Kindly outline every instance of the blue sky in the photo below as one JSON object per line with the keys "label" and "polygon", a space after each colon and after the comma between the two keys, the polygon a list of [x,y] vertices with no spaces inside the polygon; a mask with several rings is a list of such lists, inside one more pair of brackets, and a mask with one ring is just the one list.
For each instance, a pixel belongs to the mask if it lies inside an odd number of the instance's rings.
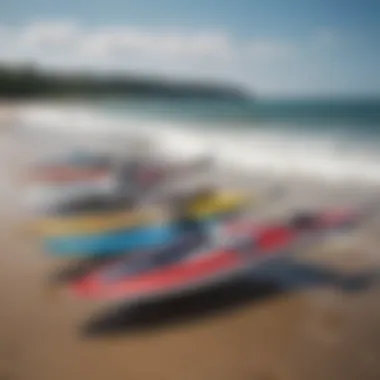
{"label": "blue sky", "polygon": [[169,76],[221,79],[241,83],[259,93],[271,95],[340,95],[380,94],[380,48],[380,1],[374,0],[202,0],[67,0],[63,1],[47,0],[3,0],[0,18],[0,59],[13,61],[32,60],[47,66],[56,66],[61,69],[80,68],[156,73]]}

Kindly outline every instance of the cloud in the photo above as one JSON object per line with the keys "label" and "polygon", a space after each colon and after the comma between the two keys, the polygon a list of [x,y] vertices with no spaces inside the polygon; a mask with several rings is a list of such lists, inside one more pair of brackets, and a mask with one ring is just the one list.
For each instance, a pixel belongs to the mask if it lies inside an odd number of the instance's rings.
{"label": "cloud", "polygon": [[11,56],[21,59],[29,59],[42,64],[51,59],[51,52],[70,55],[73,62],[75,61],[79,64],[84,61],[91,60],[104,64],[122,60],[127,62],[137,56],[144,60],[163,60],[170,61],[180,60],[228,59],[233,53],[233,43],[225,33],[214,31],[187,32],[179,31],[155,31],[121,26],[117,27],[101,27],[93,28],[81,26],[71,21],[58,21],[56,22],[36,22],[17,28],[10,29],[0,25],[0,46],[1,56]]}
{"label": "cloud", "polygon": [[302,43],[279,38],[249,37],[245,39],[238,39],[222,30],[186,30],[182,28],[170,28],[162,29],[133,27],[122,25],[87,26],[71,20],[52,20],[33,22],[16,27],[0,25],[0,60],[14,63],[31,62],[44,66],[64,70],[87,69],[103,71],[128,71],[194,78],[204,78],[230,80],[254,84],[272,81],[276,78],[276,86],[280,81],[276,73],[281,72],[281,76],[286,76],[286,66],[295,66],[307,56],[310,47],[319,47],[315,52],[322,57],[324,48],[330,48],[337,38],[337,33],[327,28],[319,29]]}
{"label": "cloud", "polygon": [[232,53],[231,42],[227,36],[222,33],[196,33],[192,34],[186,33],[162,33],[149,32],[142,30],[135,30],[127,28],[120,28],[116,30],[101,29],[91,32],[86,35],[82,36],[81,43],[83,52],[103,58],[107,57],[112,59],[115,55],[119,58],[122,56],[128,57],[136,54],[148,58],[187,59],[200,59],[206,57],[222,59],[227,57]]}
{"label": "cloud", "polygon": [[[86,27],[71,21],[45,21],[32,23],[11,30],[0,26],[0,41],[2,50],[29,54],[38,62],[43,62],[50,51],[63,49],[67,54],[70,52],[75,54],[72,58],[79,61],[85,57],[100,58],[100,62],[124,59],[127,60],[133,56],[139,56],[145,59],[156,59],[169,61],[180,60],[222,60],[226,61],[241,58],[250,60],[279,58],[291,52],[292,47],[285,42],[277,41],[257,40],[242,42],[238,41],[222,31],[189,31],[173,30],[169,31],[155,30],[150,30],[120,26]],[[5,44],[1,36],[6,32],[12,34],[5,39],[13,42]]]}
{"label": "cloud", "polygon": [[75,39],[79,36],[79,30],[74,22],[69,22],[62,21],[58,22],[36,22],[26,26],[19,31],[18,36],[18,42],[30,47],[60,47],[66,45],[70,45],[75,43]]}

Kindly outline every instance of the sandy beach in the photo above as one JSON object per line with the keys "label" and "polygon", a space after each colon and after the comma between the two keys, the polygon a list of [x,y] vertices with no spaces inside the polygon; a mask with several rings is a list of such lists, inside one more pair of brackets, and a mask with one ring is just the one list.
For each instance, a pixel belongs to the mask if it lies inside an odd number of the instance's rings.
{"label": "sandy beach", "polygon": [[[186,380],[374,380],[380,379],[380,364],[377,357],[380,351],[379,303],[380,287],[375,283],[358,291],[349,293],[327,282],[307,289],[303,285],[291,291],[278,292],[272,284],[262,285],[241,282],[187,297],[130,311],[119,309],[116,315],[109,315],[102,334],[91,336],[84,334],[80,327],[93,315],[112,311],[111,306],[79,301],[63,291],[49,287],[47,279],[53,271],[63,264],[45,255],[36,241],[22,231],[23,211],[20,202],[23,189],[21,174],[30,160],[42,148],[14,128],[5,128],[9,123],[9,115],[0,119],[0,175],[1,205],[0,236],[2,251],[0,258],[0,380],[74,380],[78,379],[141,380],[145,379]],[[341,250],[332,255],[330,250],[320,247],[305,258],[299,254],[300,260],[317,262],[345,273],[373,268],[380,264],[379,239],[379,224],[372,222],[353,235]],[[296,186],[289,180],[289,186],[294,186],[294,191],[280,201],[284,211],[293,202],[318,201],[317,195],[323,191],[324,201],[333,203],[338,199],[357,198],[361,195],[343,187],[338,189],[322,184],[319,188],[306,183]],[[331,201],[326,198],[331,192]]]}

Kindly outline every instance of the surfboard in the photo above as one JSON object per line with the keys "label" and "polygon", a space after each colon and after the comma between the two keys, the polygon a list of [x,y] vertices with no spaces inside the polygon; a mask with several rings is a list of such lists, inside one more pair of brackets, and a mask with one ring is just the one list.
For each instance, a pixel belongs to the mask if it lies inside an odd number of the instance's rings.
{"label": "surfboard", "polygon": [[125,260],[120,260],[89,273],[71,283],[70,288],[75,295],[82,298],[121,300],[132,303],[143,300],[170,296],[220,283],[251,271],[269,260],[275,259],[291,252],[300,240],[317,230],[321,233],[337,229],[354,221],[358,215],[354,213],[347,213],[333,219],[329,213],[322,213],[313,216],[316,223],[306,229],[302,226],[293,224],[291,220],[282,225],[272,225],[242,224],[231,223],[227,240],[221,243],[216,240],[210,248],[210,242],[205,241],[197,246],[183,247],[177,247],[177,254],[170,251],[174,248],[160,250],[157,254],[167,259],[168,254],[171,260],[161,261],[156,258],[152,262],[148,260],[142,261],[138,255],[132,256]]}
{"label": "surfboard", "polygon": [[215,283],[224,281],[249,269],[253,265],[275,256],[281,255],[282,251],[295,237],[295,232],[288,228],[273,226],[269,227],[258,235],[256,229],[244,239],[219,247],[210,248],[206,241],[201,247],[192,247],[185,255],[183,247],[178,250],[179,255],[178,259],[172,262],[145,267],[137,265],[139,257],[132,260],[116,263],[89,274],[71,284],[71,288],[77,296],[86,298],[103,299],[123,299],[123,301],[131,301],[144,298],[156,298],[161,295],[170,295],[194,289]]}
{"label": "surfboard", "polygon": [[41,186],[37,185],[31,186],[26,189],[24,196],[24,203],[27,208],[37,213],[39,217],[53,212],[60,205],[68,204],[76,199],[86,199],[94,197],[110,197],[115,193],[117,186],[117,181],[111,177],[100,178],[99,177],[91,180],[79,181],[75,183],[58,184],[46,184]]}
{"label": "surfboard", "polygon": [[[152,206],[147,209],[145,208],[136,210],[124,209],[111,210],[84,214],[51,216],[39,218],[30,225],[31,230],[46,237],[75,236],[85,234],[96,234],[108,231],[128,229],[146,225],[153,224],[158,222],[163,223],[167,220],[171,219],[170,213],[160,207]],[[192,217],[199,218],[206,218],[215,214],[215,216],[242,209],[255,200],[255,199],[242,192],[224,190],[216,192],[213,196],[206,199],[197,199],[195,202],[189,201],[184,213]]]}
{"label": "surfboard", "polygon": [[[141,250],[169,244],[179,236],[183,231],[181,221],[168,219],[162,222],[115,231],[108,231],[103,233],[75,235],[56,237],[50,237],[43,239],[44,250],[50,255],[65,257],[82,257],[105,256],[120,255],[121,253],[128,254],[137,250]],[[206,231],[216,225],[223,223],[223,215],[211,215],[207,217],[202,217],[194,220]]]}
{"label": "surfboard", "polygon": [[43,246],[46,253],[53,256],[59,256],[69,258],[73,257],[77,258],[99,256],[103,256],[118,255],[122,252],[127,253],[133,251],[150,248],[159,245],[166,244],[176,237],[178,232],[174,223],[164,223],[160,224],[153,224],[141,227],[90,235],[90,234],[49,238],[43,239]]}
{"label": "surfboard", "polygon": [[34,170],[34,180],[26,191],[27,207],[35,211],[45,214],[75,214],[82,213],[82,208],[87,209],[85,205],[89,203],[88,198],[100,197],[109,198],[100,200],[103,205],[98,211],[103,211],[106,203],[111,204],[113,199],[126,197],[128,195],[136,200],[142,196],[152,195],[156,192],[167,192],[171,189],[162,190],[159,185],[166,185],[172,179],[177,179],[197,170],[203,165],[208,164],[203,162],[196,162],[189,166],[183,166],[171,167],[167,165],[130,159],[130,161],[115,162],[113,167],[103,168],[69,165],[59,166]]}

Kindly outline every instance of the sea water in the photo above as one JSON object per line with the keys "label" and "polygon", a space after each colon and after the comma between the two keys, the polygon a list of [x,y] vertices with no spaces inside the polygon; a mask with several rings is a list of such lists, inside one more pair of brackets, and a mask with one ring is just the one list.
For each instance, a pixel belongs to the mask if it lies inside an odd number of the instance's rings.
{"label": "sea water", "polygon": [[109,98],[90,103],[86,102],[68,105],[46,104],[34,105],[26,108],[19,120],[20,125],[42,131],[45,137],[49,134],[77,136],[74,140],[103,141],[108,140],[119,143],[119,149],[124,150],[126,138],[132,135],[147,138],[160,147],[162,153],[176,160],[206,154],[212,157],[221,165],[249,172],[269,174],[273,176],[294,176],[336,181],[349,181],[353,183],[380,184],[380,99],[282,99],[224,100],[145,99]]}

